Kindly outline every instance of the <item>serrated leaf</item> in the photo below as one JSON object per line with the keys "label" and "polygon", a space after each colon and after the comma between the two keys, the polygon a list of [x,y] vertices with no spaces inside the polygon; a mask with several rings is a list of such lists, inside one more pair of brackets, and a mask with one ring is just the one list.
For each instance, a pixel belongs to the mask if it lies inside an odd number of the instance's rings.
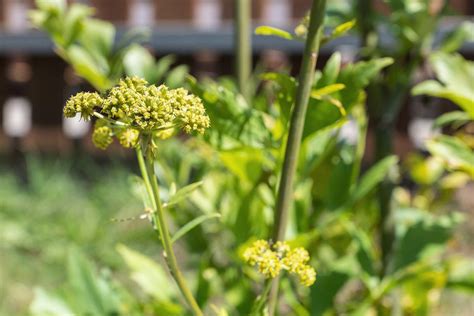
{"label": "serrated leaf", "polygon": [[260,26],[256,28],[255,33],[255,34],[259,35],[270,36],[275,36],[289,40],[293,40],[293,36],[288,32],[274,27],[266,26]]}
{"label": "serrated leaf", "polygon": [[209,214],[205,214],[198,217],[192,220],[180,228],[173,236],[171,240],[172,244],[173,243],[175,242],[186,234],[193,229],[207,220],[214,218],[218,218],[222,216],[221,215],[217,213],[213,213]]}

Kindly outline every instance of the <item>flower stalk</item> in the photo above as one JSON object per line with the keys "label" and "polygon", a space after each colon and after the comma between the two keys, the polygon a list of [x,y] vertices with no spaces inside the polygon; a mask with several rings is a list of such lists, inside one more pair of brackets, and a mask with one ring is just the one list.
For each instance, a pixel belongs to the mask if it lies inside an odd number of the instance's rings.
{"label": "flower stalk", "polygon": [[[172,247],[171,237],[169,231],[168,225],[165,218],[163,207],[161,203],[158,183],[154,171],[154,156],[152,151],[150,139],[146,139],[136,150],[138,162],[147,191],[151,195],[150,198],[153,204],[154,210],[151,214],[151,220],[154,228],[159,235],[164,249],[164,257],[171,274],[175,281],[189,307],[195,316],[202,316],[204,315],[191,292],[179,267],[177,261],[176,256]],[[146,156],[142,156],[144,152]],[[142,145],[146,148],[141,148]]]}
{"label": "flower stalk", "polygon": [[249,80],[251,72],[252,64],[251,39],[251,4],[250,0],[235,0],[235,36],[236,60],[236,70],[239,92],[248,102],[250,98],[250,91]]}
{"label": "flower stalk", "polygon": [[154,164],[155,160],[153,139],[161,139],[171,136],[177,128],[187,133],[197,132],[202,134],[210,125],[210,120],[200,99],[183,88],[171,89],[164,85],[159,86],[151,85],[143,79],[136,77],[127,77],[120,80],[118,84],[102,96],[97,93],[81,92],[71,97],[67,102],[64,108],[64,116],[69,117],[74,117],[79,114],[85,120],[89,120],[93,117],[97,117],[92,136],[93,143],[99,148],[105,149],[113,142],[115,137],[124,148],[135,148],[138,162],[146,190],[152,206],[152,211],[148,214],[154,230],[158,235],[164,248],[163,254],[170,272],[194,316],[204,316],[202,312],[186,282],[177,262],[163,208],[161,203],[158,183],[154,170]]}
{"label": "flower stalk", "polygon": [[[323,27],[326,0],[313,0],[310,14],[310,18],[304,53],[298,83],[298,87],[296,93],[295,104],[292,113],[286,145],[285,156],[278,191],[277,204],[275,212],[273,237],[274,241],[284,240],[287,228],[289,211],[293,200],[293,184],[297,167],[298,156],[300,148],[304,125],[310,94],[314,81],[315,68],[318,56]],[[279,279],[275,277],[269,299],[269,316],[274,314],[278,293],[278,289]]]}

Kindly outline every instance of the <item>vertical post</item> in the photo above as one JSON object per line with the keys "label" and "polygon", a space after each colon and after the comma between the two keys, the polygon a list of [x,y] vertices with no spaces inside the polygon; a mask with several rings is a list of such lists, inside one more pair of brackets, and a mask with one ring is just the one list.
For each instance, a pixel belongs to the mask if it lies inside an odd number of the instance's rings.
{"label": "vertical post", "polygon": [[249,91],[250,93],[249,81],[252,65],[251,36],[251,11],[250,0],[235,0],[235,12],[234,10],[235,18],[235,44],[234,42],[236,57],[236,63],[235,65],[239,91],[248,102],[250,98]]}

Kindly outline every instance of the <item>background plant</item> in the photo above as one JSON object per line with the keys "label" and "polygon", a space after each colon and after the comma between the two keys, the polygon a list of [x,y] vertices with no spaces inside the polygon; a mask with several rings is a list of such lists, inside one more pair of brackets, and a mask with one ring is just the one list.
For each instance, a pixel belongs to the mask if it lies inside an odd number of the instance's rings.
{"label": "background plant", "polygon": [[[289,218],[288,240],[292,246],[303,246],[308,249],[318,272],[318,282],[308,290],[298,287],[290,280],[284,279],[281,284],[282,311],[298,315],[333,313],[366,313],[376,310],[383,314],[397,307],[393,302],[401,301],[403,312],[429,313],[432,302],[428,299],[445,287],[469,288],[467,263],[463,258],[444,257],[447,242],[460,218],[444,212],[450,206],[434,195],[430,204],[422,201],[435,182],[418,181],[419,191],[408,193],[405,187],[396,187],[393,201],[396,226],[393,256],[389,265],[384,265],[378,243],[379,221],[379,207],[376,198],[376,187],[397,169],[397,157],[389,156],[370,168],[362,165],[367,127],[367,115],[364,110],[365,96],[364,88],[385,68],[383,76],[389,71],[390,59],[369,59],[342,67],[340,54],[336,53],[315,76],[316,85],[312,87],[295,182],[295,198]],[[213,125],[203,142],[195,139],[185,141],[185,146],[168,142],[162,144],[162,160],[155,165],[166,201],[174,190],[202,178],[203,184],[191,193],[188,200],[181,200],[178,211],[171,213],[175,227],[181,227],[193,219],[218,213],[220,220],[209,220],[193,227],[176,245],[186,249],[186,262],[199,268],[198,278],[193,281],[196,286],[197,300],[201,306],[223,308],[230,314],[247,314],[256,294],[261,293],[262,279],[253,269],[241,266],[239,246],[256,238],[267,238],[271,233],[278,180],[284,155],[282,145],[288,133],[289,115],[297,86],[296,79],[284,73],[265,73],[255,80],[248,101],[240,95],[233,80],[226,78],[198,82],[192,78],[188,79],[189,88],[203,99]],[[150,261],[119,248],[132,270],[132,277],[147,295],[128,297],[139,312],[163,306],[180,314],[176,292],[159,297],[145,279]],[[428,160],[413,168],[419,160],[405,163],[410,177],[419,179],[420,169],[437,165]],[[354,144],[341,136],[344,123],[356,125],[359,140]],[[284,37],[299,40],[304,39],[307,20],[293,33],[285,31]],[[339,30],[345,30],[352,17],[346,16],[339,27],[326,34],[325,41],[335,37]],[[381,269],[388,269],[386,275],[380,277]],[[100,297],[109,292],[96,291]],[[456,182],[451,191],[463,182]],[[184,150],[198,153],[197,157]]]}

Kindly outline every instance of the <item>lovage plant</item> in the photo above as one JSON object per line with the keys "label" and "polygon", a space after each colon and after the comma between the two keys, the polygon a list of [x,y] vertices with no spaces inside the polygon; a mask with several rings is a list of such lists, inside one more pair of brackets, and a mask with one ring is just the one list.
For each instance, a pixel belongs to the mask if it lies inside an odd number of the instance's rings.
{"label": "lovage plant", "polygon": [[195,131],[201,133],[210,126],[210,122],[200,99],[183,89],[170,89],[163,85],[159,86],[151,85],[143,79],[135,77],[119,80],[118,85],[109,90],[106,95],[101,96],[97,93],[80,93],[70,98],[64,109],[65,117],[73,117],[80,114],[83,119],[90,120],[92,116],[97,117],[93,134],[93,141],[96,146],[103,149],[107,148],[112,142],[114,136],[118,139],[121,145],[127,148],[135,148],[144,184],[153,208],[148,214],[153,227],[159,235],[164,249],[164,256],[172,275],[186,300],[195,315],[203,315],[189,288],[179,268],[172,244],[171,237],[164,213],[165,208],[160,198],[160,192],[154,169],[154,163],[158,155],[159,149],[155,139],[171,136],[175,130],[181,129],[188,133]]}

